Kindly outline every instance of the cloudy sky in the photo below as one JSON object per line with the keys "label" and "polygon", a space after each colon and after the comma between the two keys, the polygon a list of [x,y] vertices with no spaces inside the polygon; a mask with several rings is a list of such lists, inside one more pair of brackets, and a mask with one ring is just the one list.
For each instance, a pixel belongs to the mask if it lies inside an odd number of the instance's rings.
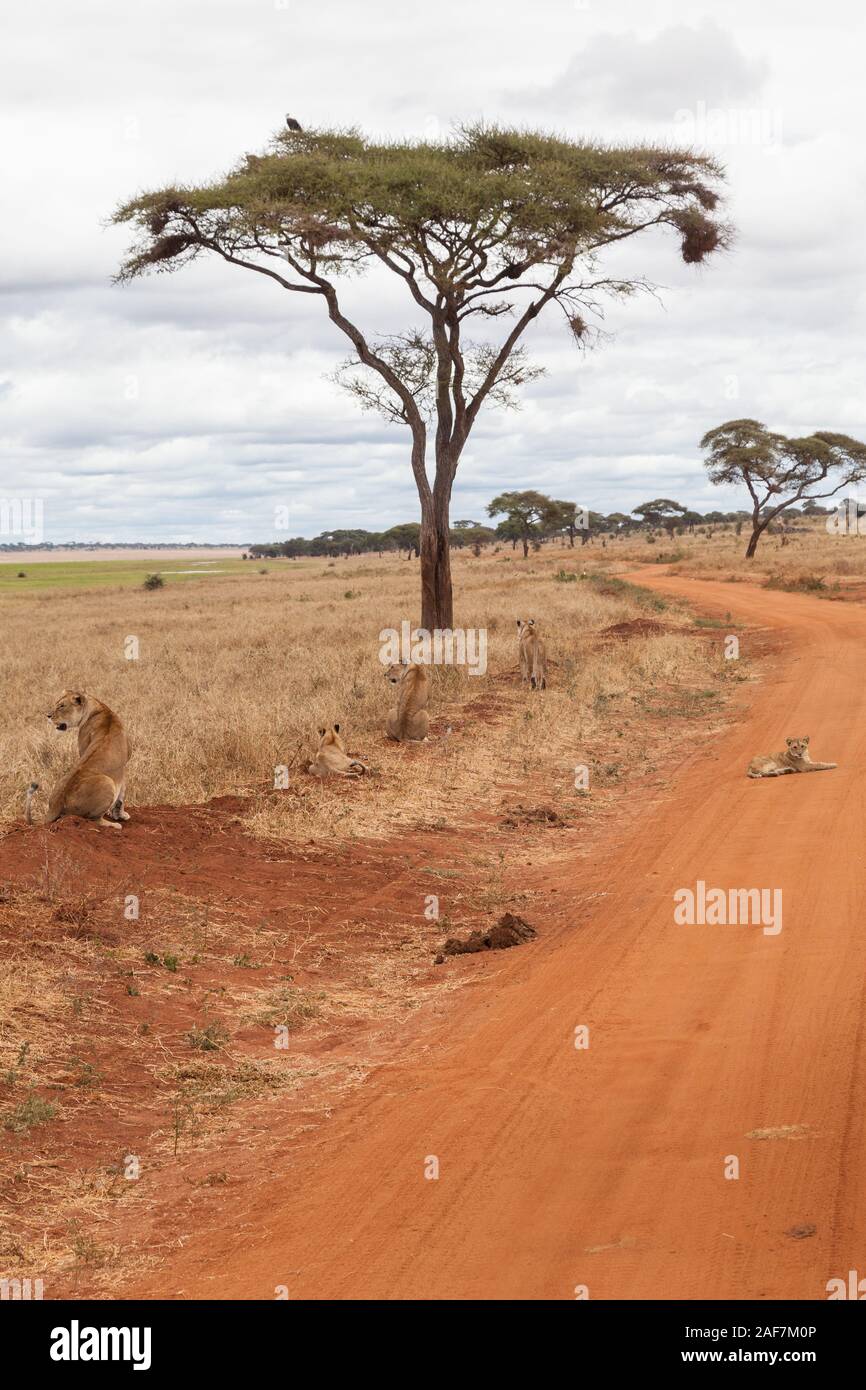
{"label": "cloudy sky", "polygon": [[[604,341],[589,353],[576,352],[556,311],[537,325],[527,345],[547,374],[525,390],[520,413],[482,415],[461,462],[452,516],[483,519],[486,500],[505,487],[533,487],[602,511],[625,510],[661,494],[705,510],[743,501],[706,484],[697,443],[706,428],[747,415],[791,435],[832,428],[863,438],[864,201],[866,197],[862,8],[850,0],[727,1],[645,0],[436,0],[435,6],[366,0],[152,0],[136,7],[105,0],[43,0],[6,21],[2,89],[5,251],[0,266],[0,499],[43,499],[46,539],[246,542],[275,536],[276,507],[290,507],[290,533],[312,535],[329,526],[383,527],[419,515],[404,431],[363,413],[328,380],[347,349],[320,305],[229,266],[206,263],[123,287],[111,285],[128,233],[105,225],[114,205],[142,189],[209,179],[265,144],[290,110],[307,126],[357,125],[374,135],[445,136],[454,123],[479,117],[585,136],[688,144],[717,154],[727,166],[736,246],[701,269],[682,265],[673,239],[629,242],[627,267],[654,280],[660,292],[609,311]],[[402,288],[376,278],[351,285],[350,307],[370,333],[394,331],[410,318]]]}

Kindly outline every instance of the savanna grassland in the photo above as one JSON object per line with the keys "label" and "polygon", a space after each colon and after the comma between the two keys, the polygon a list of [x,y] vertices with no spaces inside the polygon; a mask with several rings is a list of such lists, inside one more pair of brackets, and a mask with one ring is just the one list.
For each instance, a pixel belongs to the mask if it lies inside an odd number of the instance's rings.
{"label": "savanna grassland", "polygon": [[[726,673],[720,652],[674,630],[692,621],[681,615],[628,642],[604,640],[603,629],[649,615],[658,618],[665,604],[608,574],[615,556],[597,546],[573,550],[548,546],[526,559],[509,551],[454,558],[459,622],[488,632],[488,674],[475,677],[456,667],[435,668],[431,711],[436,738],[422,748],[394,748],[382,736],[391,694],[380,658],[380,631],[412,618],[417,604],[417,563],[398,556],[235,563],[235,572],[148,591],[138,588],[65,589],[0,596],[4,657],[0,687],[5,713],[0,740],[0,816],[16,818],[30,780],[49,786],[72,757],[71,739],[58,735],[44,716],[62,688],[82,688],[111,705],[123,718],[134,742],[127,796],[130,804],[194,804],[235,792],[249,796],[249,827],[272,836],[369,835],[486,799],[493,784],[522,780],[530,768],[549,774],[552,794],[572,795],[574,762],[592,762],[594,732],[609,724],[620,702],[631,705],[664,686],[717,692]],[[351,750],[369,763],[375,775],[346,800],[305,775],[318,726],[341,723]],[[546,634],[551,664],[550,689],[531,701],[519,688],[515,620],[534,615]],[[282,797],[273,795],[275,767],[289,768],[289,785]],[[137,639],[137,659],[127,659],[131,638]]]}
{"label": "savanna grassland", "polygon": [[[435,667],[428,743],[397,746],[383,736],[392,693],[380,657],[380,632],[417,614],[418,563],[399,556],[236,563],[227,575],[168,577],[160,590],[119,581],[0,593],[3,646],[0,742],[0,1276],[44,1278],[47,1294],[116,1294],[126,1278],[158,1264],[207,1218],[225,1229],[237,1190],[271,1166],[266,1145],[300,1142],[380,1063],[418,1047],[448,995],[489,981],[490,957],[462,956],[442,968],[433,962],[444,936],[489,928],[506,909],[537,920],[549,908],[540,866],[558,855],[587,856],[595,840],[641,813],[670,762],[728,718],[729,697],[749,675],[749,663],[724,660],[722,620],[705,621],[630,582],[625,544],[544,548],[525,559],[511,550],[454,556],[457,621],[488,632],[487,674]],[[133,818],[119,833],[67,819],[45,830],[21,824],[24,788],[34,777],[46,789],[74,757],[73,741],[51,727],[45,713],[64,687],[80,687],[120,713],[133,739],[127,803]],[[356,782],[321,782],[305,773],[319,726],[337,721],[371,772]],[[533,694],[519,683],[515,618],[536,617],[549,647],[549,689]],[[577,764],[589,768],[589,789],[574,785]],[[288,767],[288,786],[274,789],[275,767]],[[440,917],[424,912],[431,892],[441,900]]]}
{"label": "savanna grassland", "polygon": [[[748,581],[805,590],[832,593],[853,589],[866,578],[866,517],[861,519],[862,533],[828,530],[826,517],[797,520],[783,527],[778,524],[762,537],[753,560],[745,560],[744,553],[750,530],[746,523],[738,535],[733,524],[683,531],[676,534],[636,532],[631,536],[607,541],[604,554],[615,561],[642,564],[657,562],[670,566],[674,573],[741,582]],[[589,548],[595,561],[598,542]]]}

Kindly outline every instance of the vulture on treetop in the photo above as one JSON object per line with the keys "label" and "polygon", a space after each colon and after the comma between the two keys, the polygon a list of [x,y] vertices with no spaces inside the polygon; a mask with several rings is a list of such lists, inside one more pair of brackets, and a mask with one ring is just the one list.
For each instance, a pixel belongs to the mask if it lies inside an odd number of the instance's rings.
{"label": "vulture on treetop", "polygon": [[302,127],[296,119],[290,115],[286,115],[286,124],[289,130],[294,131],[301,131]]}

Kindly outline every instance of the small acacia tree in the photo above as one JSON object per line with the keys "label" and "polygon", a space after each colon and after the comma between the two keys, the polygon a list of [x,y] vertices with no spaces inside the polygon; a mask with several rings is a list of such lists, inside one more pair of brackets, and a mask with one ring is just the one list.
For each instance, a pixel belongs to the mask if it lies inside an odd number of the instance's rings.
{"label": "small acacia tree", "polygon": [[745,484],[752,502],[751,533],[745,554],[747,560],[754,557],[761,536],[774,519],[798,502],[813,501],[833,496],[846,487],[862,481],[866,475],[866,445],[846,435],[823,431],[801,438],[790,438],[768,431],[764,425],[750,418],[726,423],[706,433],[700,447],[708,453],[705,463],[712,484]]}
{"label": "small acacia tree", "polygon": [[420,554],[421,529],[419,523],[413,522],[411,523],[402,523],[392,527],[384,533],[385,538],[393,542],[399,550],[407,550],[407,559],[417,558]]}
{"label": "small acacia tree", "polygon": [[[597,262],[600,251],[656,227],[675,230],[685,262],[700,263],[726,240],[726,230],[716,217],[720,168],[712,159],[684,150],[645,147],[614,148],[537,133],[477,125],[460,129],[446,142],[374,143],[355,131],[281,131],[264,156],[247,155],[228,177],[200,187],[168,187],[139,196],[117,209],[115,222],[134,224],[139,237],[117,276],[123,282],[153,270],[173,270],[205,254],[267,278],[282,291],[320,298],[332,322],[352,344],[354,368],[340,375],[362,404],[406,425],[411,433],[411,464],[421,504],[422,624],[429,629],[453,626],[448,507],[458,463],[483,405],[516,403],[515,392],[535,374],[523,356],[521,341],[530,325],[547,306],[558,306],[578,342],[587,335],[587,315],[599,310],[603,295],[627,295],[645,284],[641,277],[606,274]],[[374,266],[389,272],[406,290],[414,320],[403,334],[376,340],[348,315],[336,287],[340,276]],[[488,337],[476,342],[468,335],[473,323],[486,326]]]}
{"label": "small acacia tree", "polygon": [[559,520],[558,504],[548,497],[534,490],[503,492],[488,504],[487,511],[491,517],[504,516],[509,526],[508,539],[518,538],[522,543],[524,559],[528,557],[530,543],[543,535],[545,528]]}
{"label": "small acacia tree", "polygon": [[634,515],[638,516],[648,526],[663,526],[671,535],[678,522],[682,521],[686,514],[687,510],[684,506],[671,499],[659,498],[640,505],[632,509]]}
{"label": "small acacia tree", "polygon": [[[584,509],[579,507],[576,503],[563,500],[554,500],[552,505],[556,509],[555,526],[568,536],[570,548],[574,547],[576,533],[581,524],[589,518]],[[581,543],[585,543],[588,538],[585,525]]]}

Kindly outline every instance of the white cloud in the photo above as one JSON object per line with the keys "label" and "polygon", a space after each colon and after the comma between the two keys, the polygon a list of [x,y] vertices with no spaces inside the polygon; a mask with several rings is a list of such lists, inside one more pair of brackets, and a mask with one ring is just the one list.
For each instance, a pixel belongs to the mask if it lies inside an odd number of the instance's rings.
{"label": "white cloud", "polygon": [[[49,0],[6,21],[2,124],[8,214],[0,289],[0,494],[44,497],[47,538],[252,540],[274,534],[274,508],[285,503],[306,535],[330,525],[386,525],[418,514],[404,433],[358,410],[326,379],[347,348],[316,304],[221,265],[202,265],[126,287],[111,285],[126,234],[105,224],[114,204],[141,188],[217,174],[264,143],[289,110],[307,124],[360,124],[377,134],[423,133],[477,115],[583,133],[674,141],[689,125],[728,164],[736,247],[703,270],[682,266],[670,237],[628,245],[620,259],[659,282],[662,295],[611,308],[605,326],[613,335],[588,355],[575,352],[557,315],[537,325],[529,347],[547,369],[516,416],[482,415],[460,467],[453,514],[481,516],[486,499],[507,485],[531,485],[605,510],[626,509],[650,491],[707,508],[736,503],[708,488],[696,444],[707,428],[733,416],[752,415],[790,433],[822,427],[863,435],[861,337],[864,285],[860,208],[866,181],[858,19],[847,5],[793,0],[781,15],[744,0],[726,5],[622,1],[615,7],[544,0],[529,10],[508,0],[439,3],[434,25],[424,8],[327,0],[316,6],[242,0],[155,0],[139,9],[94,0],[84,9]],[[403,289],[380,275],[344,287],[353,310],[372,332],[390,332],[408,320]],[[771,141],[736,113],[767,112]]]}
{"label": "white cloud", "polygon": [[677,24],[645,37],[633,32],[590,34],[584,46],[573,55],[561,73],[548,85],[524,92],[523,101],[547,111],[557,111],[566,122],[589,111],[619,121],[625,118],[672,120],[676,110],[703,102],[710,106],[728,106],[752,98],[760,89],[770,66],[765,58],[748,58],[740,49],[731,34],[709,19],[696,25]]}

